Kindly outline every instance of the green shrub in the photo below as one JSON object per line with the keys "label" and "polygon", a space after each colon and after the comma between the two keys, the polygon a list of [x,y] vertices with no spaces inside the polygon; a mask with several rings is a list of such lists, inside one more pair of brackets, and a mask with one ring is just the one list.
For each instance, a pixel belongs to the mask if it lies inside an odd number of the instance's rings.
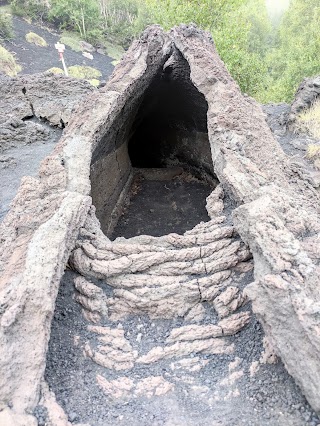
{"label": "green shrub", "polygon": [[91,79],[89,80],[88,80],[90,84],[94,86],[95,87],[99,86],[100,82],[100,80],[96,79]]}
{"label": "green shrub", "polygon": [[37,34],[33,32],[28,32],[25,37],[28,42],[36,45],[42,47],[46,47],[47,45],[47,43],[44,38],[43,38]]}
{"label": "green shrub", "polygon": [[[72,66],[68,67],[68,72],[69,76],[75,78],[80,79],[84,79],[94,86],[97,87],[100,83],[99,77],[102,75],[100,71],[92,67],[87,66],[83,66],[75,65],[77,66]],[[49,72],[56,74],[64,74],[64,72],[61,68],[55,67],[51,68],[46,71]]]}
{"label": "green shrub", "polygon": [[13,55],[7,50],[2,46],[0,44],[0,71],[12,77],[16,76],[21,70],[21,66],[17,64]]}
{"label": "green shrub", "polygon": [[319,30],[320,14],[320,6],[318,0],[292,0],[279,28],[278,34],[275,47],[271,49],[267,57],[267,62],[271,79],[271,83],[269,88],[265,94],[265,101],[287,102],[291,102],[296,91],[301,81],[305,77],[309,77],[320,74],[320,34]]}
{"label": "green shrub", "polygon": [[77,52],[81,52],[82,50],[81,46],[80,45],[81,37],[79,33],[68,31],[67,32],[66,30],[62,32],[62,36],[60,38],[60,42],[68,46],[73,50]]}
{"label": "green shrub", "polygon": [[[265,59],[265,55],[268,47],[269,36],[272,29],[268,17],[264,0],[208,0],[201,2],[194,0],[185,1],[177,0],[146,0],[142,3],[137,0],[132,0],[138,7],[138,11],[132,9],[131,14],[137,17],[132,25],[129,18],[123,19],[122,29],[131,25],[131,34],[137,34],[149,23],[158,23],[167,30],[175,25],[194,22],[201,28],[212,33],[217,49],[232,76],[239,84],[243,91],[253,96],[257,96],[265,89],[268,71]],[[107,3],[110,16],[112,5],[117,6],[122,11],[120,16],[124,16],[122,3],[129,3],[123,0],[111,0]],[[111,34],[115,36],[115,20],[113,18],[109,27]]]}
{"label": "green shrub", "polygon": [[58,25],[62,29],[77,31],[84,40],[91,42],[95,42],[102,34],[100,25],[101,19],[100,11],[98,3],[96,0],[52,0],[51,9],[50,8],[49,18]]}
{"label": "green shrub", "polygon": [[117,44],[116,44],[104,39],[100,40],[100,43],[103,47],[107,55],[111,58],[118,62],[122,57],[125,51],[124,51],[123,47]]}
{"label": "green shrub", "polygon": [[57,67],[53,67],[49,69],[48,68],[47,72],[50,72],[54,74],[64,74],[64,72],[61,68]]}
{"label": "green shrub", "polygon": [[1,10],[0,15],[0,39],[12,39],[14,35],[11,14],[7,13],[5,10]]}
{"label": "green shrub", "polygon": [[42,1],[32,0],[11,0],[10,2],[12,10],[14,14],[19,16],[28,17],[34,20],[42,22],[42,21],[47,19],[48,15],[48,11],[47,3]]}
{"label": "green shrub", "polygon": [[141,10],[144,7],[142,1],[136,0],[111,0],[102,2],[101,12],[103,20],[103,27],[105,35],[108,39],[113,41],[122,46],[128,47],[134,37],[147,23],[146,21],[141,24],[141,28],[137,28],[137,19]]}
{"label": "green shrub", "polygon": [[88,79],[86,80],[98,79],[102,75],[100,71],[94,68],[89,66],[85,66],[75,65],[76,66],[72,66],[68,67],[69,76],[80,79]]}

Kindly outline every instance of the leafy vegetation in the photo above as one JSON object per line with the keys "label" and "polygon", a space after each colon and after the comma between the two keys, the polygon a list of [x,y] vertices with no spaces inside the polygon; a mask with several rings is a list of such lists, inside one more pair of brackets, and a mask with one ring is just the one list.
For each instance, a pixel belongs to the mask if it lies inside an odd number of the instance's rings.
{"label": "leafy vegetation", "polygon": [[70,76],[75,78],[91,80],[92,79],[98,79],[102,75],[100,71],[94,68],[89,66],[85,66],[75,65],[76,66],[72,66],[68,67],[68,71]]}
{"label": "leafy vegetation", "polygon": [[317,139],[320,139],[320,100],[316,100],[310,108],[304,111],[297,117],[296,124],[297,129],[303,131],[307,133],[311,136]]}
{"label": "leafy vegetation", "polygon": [[310,144],[307,149],[307,158],[311,160],[313,163],[316,169],[320,170],[320,146],[315,144]]}
{"label": "leafy vegetation", "polygon": [[44,1],[32,0],[11,0],[10,2],[13,13],[19,16],[28,17],[39,21],[46,20],[48,15],[48,2]]}
{"label": "leafy vegetation", "polygon": [[[110,58],[115,60],[111,63],[115,63],[119,61],[124,53],[123,47],[115,43],[110,42],[106,39],[101,38],[98,42],[98,45],[103,48],[103,49]],[[82,52],[81,42],[81,38],[80,34],[73,31],[66,31],[66,30],[62,32],[60,42],[68,46],[73,50],[77,52]]]}
{"label": "leafy vegetation", "polygon": [[68,31],[64,30],[62,33],[60,40],[60,42],[68,46],[73,50],[77,52],[81,52],[82,50],[81,46],[80,45],[81,37],[79,33],[73,31]]}
{"label": "leafy vegetation", "polygon": [[46,71],[54,74],[64,74],[64,72],[61,68],[57,67],[53,67],[49,69]]}
{"label": "leafy vegetation", "polygon": [[265,77],[268,71],[265,59],[266,51],[266,44],[271,27],[269,23],[264,5],[264,0],[250,0],[243,4],[238,8],[226,14],[219,25],[212,31],[218,52],[224,61],[229,71],[239,84],[243,91],[257,98],[265,86]]}
{"label": "leafy vegetation", "polygon": [[0,40],[3,39],[9,39],[13,38],[14,35],[12,21],[12,16],[10,12],[10,8],[6,7],[7,6],[3,6],[1,7],[0,8]]}
{"label": "leafy vegetation", "polygon": [[100,82],[100,80],[96,79],[91,79],[89,80],[88,80],[90,84],[94,86],[95,87],[99,86]]}
{"label": "leafy vegetation", "polygon": [[44,38],[43,38],[37,34],[33,32],[28,32],[25,37],[28,42],[36,45],[42,47],[46,47],[47,45],[47,43]]}
{"label": "leafy vegetation", "polygon": [[9,76],[13,77],[17,75],[21,70],[21,66],[17,64],[13,55],[7,50],[2,46],[0,44],[0,72],[2,72]]}
{"label": "leafy vegetation", "polygon": [[107,40],[103,40],[102,43],[101,43],[107,54],[110,57],[116,61],[119,61],[125,52],[122,46],[118,45]]}
{"label": "leafy vegetation", "polygon": [[290,101],[298,86],[304,77],[309,77],[320,74],[320,33],[319,29],[320,15],[320,5],[318,0],[291,0],[290,6],[282,20],[276,36],[275,43],[269,51],[266,60],[268,66],[270,85],[262,96],[263,100],[277,102],[286,101]]}
{"label": "leafy vegetation", "polygon": [[124,47],[128,47],[134,37],[138,35],[143,30],[145,26],[153,22],[146,16],[147,4],[148,0],[145,1],[141,0],[99,0],[102,19],[102,30],[107,36],[111,42],[116,42]]}
{"label": "leafy vegetation", "polygon": [[103,48],[117,61],[121,55],[120,50],[112,47],[118,43],[126,49],[131,42],[148,24],[158,23],[166,30],[177,24],[194,22],[200,27],[212,33],[218,52],[232,75],[240,85],[241,89],[261,102],[272,102],[290,101],[298,85],[302,78],[320,73],[320,33],[319,29],[320,15],[320,7],[319,0],[291,0],[289,7],[282,18],[279,14],[275,18],[267,12],[265,0],[10,0],[15,13],[21,13],[33,18],[48,19],[64,30],[61,41],[75,50],[80,50],[79,41],[83,39]]}
{"label": "leafy vegetation", "polygon": [[[92,67],[88,66],[83,66],[75,65],[77,66],[72,66],[68,67],[68,73],[71,77],[79,79],[84,79],[94,86],[97,87],[100,83],[99,77],[103,76],[102,75],[100,71]],[[64,74],[64,72],[61,68],[55,67],[48,69],[48,73],[49,72],[56,74]]]}
{"label": "leafy vegetation", "polygon": [[93,0],[52,0],[48,16],[52,21],[60,25],[61,28],[74,30],[78,31],[82,39],[89,41],[95,41],[101,34],[100,27],[99,29],[100,14],[97,2]]}

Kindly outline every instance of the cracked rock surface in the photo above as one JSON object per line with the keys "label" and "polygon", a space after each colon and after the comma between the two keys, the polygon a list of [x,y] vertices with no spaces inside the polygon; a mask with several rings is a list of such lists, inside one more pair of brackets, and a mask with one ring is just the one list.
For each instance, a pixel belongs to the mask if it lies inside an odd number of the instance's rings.
{"label": "cracked rock surface", "polygon": [[16,194],[22,177],[29,175],[33,176],[37,174],[40,162],[54,149],[62,134],[62,128],[66,126],[77,103],[87,94],[93,91],[89,83],[50,74],[36,74],[31,76],[21,76],[14,78],[0,76],[0,177],[1,181],[0,204],[0,221],[9,210],[10,203]]}
{"label": "cracked rock surface", "polygon": [[[173,234],[158,237],[144,236],[137,236],[129,239],[119,238],[112,242],[100,232],[99,224],[93,214],[89,215],[86,223],[80,232],[80,238],[70,260],[73,267],[87,279],[96,278],[105,280],[113,289],[112,297],[105,299],[105,309],[111,319],[121,319],[127,315],[145,313],[152,318],[171,318],[175,316],[184,316],[200,301],[212,302],[213,298],[228,284],[231,273],[231,268],[248,259],[251,255],[247,248],[233,236],[234,228],[224,224],[225,217],[221,215],[223,208],[221,187],[217,187],[208,198],[207,209],[211,220],[200,224],[183,235]],[[99,314],[92,297],[86,298],[87,290],[76,287],[82,296],[84,309],[89,310],[89,314]],[[93,285],[88,282],[87,286]]]}

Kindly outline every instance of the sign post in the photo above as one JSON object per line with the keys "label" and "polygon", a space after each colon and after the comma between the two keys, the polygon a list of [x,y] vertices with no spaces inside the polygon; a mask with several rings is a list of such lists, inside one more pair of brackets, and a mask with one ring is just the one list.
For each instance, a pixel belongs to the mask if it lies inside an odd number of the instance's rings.
{"label": "sign post", "polygon": [[65,63],[63,54],[65,49],[65,45],[59,42],[58,41],[55,45],[55,47],[58,51],[60,58],[60,59],[62,62],[64,71],[66,76],[68,76],[68,71]]}

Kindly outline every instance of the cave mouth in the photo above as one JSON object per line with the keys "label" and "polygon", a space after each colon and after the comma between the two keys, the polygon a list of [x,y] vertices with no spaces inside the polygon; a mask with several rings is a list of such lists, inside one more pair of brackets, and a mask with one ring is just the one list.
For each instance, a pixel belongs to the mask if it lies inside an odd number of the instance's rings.
{"label": "cave mouth", "polygon": [[179,52],[175,52],[174,59],[170,58],[159,73],[155,77],[145,92],[144,96],[130,130],[128,144],[128,151],[131,163],[134,168],[165,168],[179,165],[196,172],[198,176],[202,175],[214,176],[212,163],[210,146],[208,138],[207,119],[208,104],[203,94],[199,92],[190,79],[190,68],[188,63]]}
{"label": "cave mouth", "polygon": [[215,187],[215,182],[207,126],[207,117],[208,105],[204,97],[191,82],[189,65],[182,55],[176,52],[174,60],[170,59],[156,76],[146,90],[131,127],[128,142],[128,153],[134,173],[134,179],[126,200],[126,207],[112,233],[112,239],[122,235],[127,238],[143,234],[158,236],[174,233],[182,234],[202,221],[210,220],[206,210],[206,199]]}
{"label": "cave mouth", "polygon": [[[97,145],[92,157],[91,170],[92,197],[103,232],[108,236],[114,235],[115,226],[126,211],[137,191],[154,191],[149,198],[141,197],[140,210],[146,207],[150,210],[163,211],[163,218],[155,221],[162,226],[157,225],[153,231],[147,225],[144,229],[131,223],[138,235],[144,232],[153,235],[160,235],[169,232],[183,232],[193,226],[199,221],[208,219],[205,207],[205,199],[218,183],[214,173],[207,126],[207,118],[208,104],[203,94],[199,92],[190,79],[190,68],[188,63],[179,51],[175,50],[145,88],[142,81],[134,93],[127,101],[106,131]],[[178,198],[172,197],[171,203],[177,212],[172,215],[171,228],[165,225],[170,195],[167,189],[169,185]],[[194,219],[191,225],[186,217],[177,217],[179,211],[190,211]],[[202,209],[202,213],[196,214],[192,202],[198,209]],[[174,224],[180,222],[186,224],[175,229]],[[203,195],[203,202],[200,204],[198,193]],[[150,220],[147,216],[141,217],[142,222]],[[150,199],[154,199],[155,207],[150,206]],[[165,183],[172,179],[173,185]],[[138,174],[140,184],[136,185]],[[200,189],[199,184],[207,186]],[[158,180],[158,184],[150,183]]]}

